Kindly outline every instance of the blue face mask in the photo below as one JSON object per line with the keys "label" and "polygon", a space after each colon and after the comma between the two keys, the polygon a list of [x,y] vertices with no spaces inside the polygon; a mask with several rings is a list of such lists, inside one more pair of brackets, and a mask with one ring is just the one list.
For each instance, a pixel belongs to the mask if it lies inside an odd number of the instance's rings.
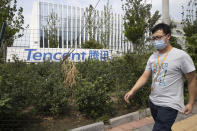
{"label": "blue face mask", "polygon": [[155,49],[160,50],[164,49],[167,45],[164,41],[165,40],[157,40],[153,42],[153,45]]}

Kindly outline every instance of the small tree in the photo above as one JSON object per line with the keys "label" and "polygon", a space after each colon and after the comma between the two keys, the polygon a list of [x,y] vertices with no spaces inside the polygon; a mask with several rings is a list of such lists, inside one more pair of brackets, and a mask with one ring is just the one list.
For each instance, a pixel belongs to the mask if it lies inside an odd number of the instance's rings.
{"label": "small tree", "polygon": [[[175,36],[171,35],[170,42],[171,45],[176,48],[181,49],[182,49],[181,45],[177,43],[179,42],[177,40],[179,39]],[[177,25],[172,21],[170,21],[170,26],[171,30],[176,29]],[[178,31],[179,31],[179,30],[178,29]]]}
{"label": "small tree", "polygon": [[91,5],[90,4],[89,8],[86,8],[86,12],[84,14],[87,24],[86,27],[86,31],[89,35],[90,40],[91,39],[95,39],[94,33],[93,32],[97,29],[97,25],[94,23],[96,23],[96,19],[95,19],[97,16],[95,8]]}
{"label": "small tree", "polygon": [[185,31],[186,40],[189,37],[193,36],[192,35],[197,33],[197,0],[189,0],[189,1],[186,7],[182,6],[183,11],[182,14],[182,23],[184,27],[183,28],[184,33]]}
{"label": "small tree", "polygon": [[24,22],[24,18],[22,14],[23,13],[23,9],[22,7],[18,8],[17,5],[17,0],[1,0],[0,3],[0,27],[2,26],[3,22],[6,22],[7,25],[6,28],[4,35],[3,41],[4,42],[0,43],[0,58],[5,58],[6,56],[6,50],[8,46],[12,46],[15,39],[23,36],[19,32],[19,31],[24,29],[23,26]]}
{"label": "small tree", "polygon": [[150,36],[152,27],[153,27],[160,17],[159,12],[160,11],[156,11],[151,17],[151,12],[150,12],[152,5],[150,4],[144,4],[142,0],[124,0],[126,1],[122,8],[125,12],[124,19],[124,25],[125,31],[124,33],[128,40],[132,42],[133,43],[134,51],[136,51],[138,53],[143,52],[144,47],[146,42],[149,40],[147,36]]}
{"label": "small tree", "polygon": [[184,8],[182,5],[183,10],[182,15],[182,21],[184,28],[183,26],[183,30],[185,34],[184,34],[186,38],[186,49],[187,51],[190,55],[194,61],[196,68],[197,66],[197,43],[196,45],[197,41],[197,0],[190,0],[188,3],[188,4],[185,11],[184,12]]}
{"label": "small tree", "polygon": [[[97,32],[96,31],[100,34],[98,39],[99,43],[101,43],[104,47],[105,48],[110,48],[108,47],[109,43],[110,35],[112,28],[112,24],[110,22],[112,18],[112,10],[111,12],[112,7],[110,6],[109,2],[109,0],[105,6],[104,4],[104,9],[103,16],[99,15],[97,11],[92,5],[88,6],[90,7],[86,9],[86,13],[84,14],[86,19],[87,24],[86,27],[86,31],[88,32],[90,41],[95,40],[97,36],[94,35],[96,34],[93,32]],[[99,19],[96,19],[97,18]]]}
{"label": "small tree", "polygon": [[113,25],[111,22],[110,22],[112,18],[112,13],[111,9],[112,11],[112,7],[109,3],[109,0],[108,1],[106,5],[104,5],[104,16],[105,17],[101,18],[101,24],[99,25],[103,25],[104,28],[101,32],[101,42],[104,46],[105,48],[109,48],[110,34],[112,32],[113,28],[112,29]]}
{"label": "small tree", "polygon": [[50,15],[48,16],[47,25],[45,26],[44,27],[45,32],[47,39],[49,43],[49,47],[52,48],[57,48],[59,43],[58,40],[57,31],[58,33],[58,17],[56,13],[52,11]]}

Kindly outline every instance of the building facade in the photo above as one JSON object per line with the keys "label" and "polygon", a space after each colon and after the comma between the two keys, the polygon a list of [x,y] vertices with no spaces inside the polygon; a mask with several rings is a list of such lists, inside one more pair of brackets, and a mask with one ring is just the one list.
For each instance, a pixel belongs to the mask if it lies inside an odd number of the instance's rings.
{"label": "building facade", "polygon": [[[105,48],[111,50],[119,52],[125,52],[132,51],[132,44],[126,40],[123,31],[124,30],[123,23],[123,19],[120,14],[112,13],[107,20],[104,11],[95,11],[94,23],[91,25],[95,26],[91,29],[86,27],[88,27],[88,22],[87,17],[88,13],[86,8],[77,7],[64,4],[58,4],[40,1],[35,1],[33,7],[32,14],[32,18],[30,26],[31,31],[30,36],[30,48],[50,48],[49,40],[47,36],[49,31],[49,16],[54,13],[56,17],[57,15],[56,24],[57,30],[55,34],[57,35],[58,47],[56,48],[81,48],[81,44],[89,40],[91,36],[97,41],[102,44],[104,44],[101,40],[105,39]],[[106,25],[107,21],[108,23],[107,27]]]}

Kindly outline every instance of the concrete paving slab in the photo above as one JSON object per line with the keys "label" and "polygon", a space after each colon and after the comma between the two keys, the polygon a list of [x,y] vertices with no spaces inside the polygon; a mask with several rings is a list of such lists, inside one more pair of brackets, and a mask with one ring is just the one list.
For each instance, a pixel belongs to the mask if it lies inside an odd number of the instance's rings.
{"label": "concrete paving slab", "polygon": [[109,122],[111,126],[112,127],[113,127],[126,123],[137,120],[139,120],[139,112],[132,112],[134,113],[130,113],[119,117],[114,118],[109,120]]}
{"label": "concrete paving slab", "polygon": [[[139,127],[139,131],[152,131],[152,129],[148,128],[150,127],[144,126],[140,128]],[[135,129],[134,131],[136,131]]]}
{"label": "concrete paving slab", "polygon": [[154,123],[150,123],[152,124],[147,125],[148,128],[152,130],[154,125]]}
{"label": "concrete paving slab", "polygon": [[152,129],[154,125],[154,123],[153,123],[146,125],[136,129],[133,131],[152,131]]}
{"label": "concrete paving slab", "polygon": [[197,131],[197,125],[196,127],[197,123],[197,114],[195,115],[194,115],[188,118],[175,123],[172,128],[173,130],[174,131],[187,131],[191,129],[192,130]]}

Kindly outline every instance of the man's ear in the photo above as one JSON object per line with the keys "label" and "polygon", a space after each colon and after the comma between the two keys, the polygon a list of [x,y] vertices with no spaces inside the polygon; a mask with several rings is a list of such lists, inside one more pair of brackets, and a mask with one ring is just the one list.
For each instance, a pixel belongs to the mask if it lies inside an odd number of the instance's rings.
{"label": "man's ear", "polygon": [[171,34],[168,34],[167,37],[168,40],[170,40],[171,36]]}

